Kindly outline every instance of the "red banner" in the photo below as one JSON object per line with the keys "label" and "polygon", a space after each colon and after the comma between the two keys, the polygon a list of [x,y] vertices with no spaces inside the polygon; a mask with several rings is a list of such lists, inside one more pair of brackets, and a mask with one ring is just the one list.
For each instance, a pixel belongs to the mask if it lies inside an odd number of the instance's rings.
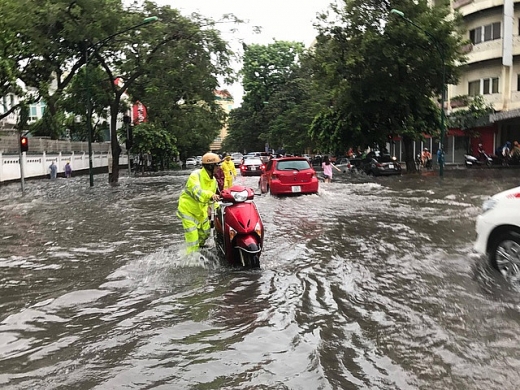
{"label": "red banner", "polygon": [[147,111],[145,105],[138,101],[133,105],[132,110],[132,122],[136,125],[147,121]]}

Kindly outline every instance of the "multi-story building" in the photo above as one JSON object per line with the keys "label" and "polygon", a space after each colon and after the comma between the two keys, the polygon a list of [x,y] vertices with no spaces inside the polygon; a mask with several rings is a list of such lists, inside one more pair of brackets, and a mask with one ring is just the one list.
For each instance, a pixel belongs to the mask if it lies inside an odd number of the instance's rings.
{"label": "multi-story building", "polygon": [[[233,108],[234,104],[234,100],[232,96],[226,88],[222,90],[215,90],[215,98],[218,104],[222,107],[227,115]],[[227,131],[228,127],[227,122],[222,128],[218,137],[211,143],[210,148],[211,152],[218,152],[222,151],[221,149],[223,141],[227,135]]]}
{"label": "multi-story building", "polygon": [[[483,143],[485,150],[489,153],[493,153],[497,147],[508,141],[520,140],[520,0],[457,0],[451,2],[452,10],[460,13],[463,17],[467,38],[471,42],[467,54],[467,62],[464,67],[464,71],[457,85],[449,85],[447,89],[447,101],[445,107],[448,113],[460,107],[460,100],[456,97],[482,95],[486,103],[490,104],[495,108],[495,113],[490,115],[486,125],[477,129],[479,136],[471,139],[471,149],[475,151],[477,143]],[[449,129],[448,135],[457,136],[457,129]],[[440,0],[434,0],[432,4],[440,3]]]}
{"label": "multi-story building", "polygon": [[[0,120],[0,134],[11,134],[15,132],[15,126],[18,121],[18,110],[16,110]],[[29,105],[29,123],[32,123],[42,118],[44,112],[46,108],[45,102],[38,102]],[[19,103],[19,97],[13,94],[9,94],[0,98],[0,114],[3,114]]]}

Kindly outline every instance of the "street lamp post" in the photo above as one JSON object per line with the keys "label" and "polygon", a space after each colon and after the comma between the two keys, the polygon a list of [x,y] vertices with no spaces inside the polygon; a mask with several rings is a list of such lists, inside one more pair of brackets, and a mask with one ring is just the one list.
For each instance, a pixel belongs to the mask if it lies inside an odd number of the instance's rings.
{"label": "street lamp post", "polygon": [[94,187],[93,172],[92,149],[92,105],[90,93],[90,88],[88,78],[88,66],[91,56],[89,56],[90,50],[94,55],[97,50],[113,38],[124,33],[138,28],[144,25],[154,22],[158,20],[158,16],[146,17],[141,23],[140,23],[110,35],[103,39],[95,43],[89,45],[85,45],[84,55],[85,65],[85,77],[87,101],[87,136],[89,160],[89,171],[90,187]]}
{"label": "street lamp post", "polygon": [[404,14],[402,11],[395,9],[391,9],[390,13],[397,15],[402,18],[408,23],[412,25],[418,29],[422,31],[429,37],[436,47],[441,59],[442,67],[442,81],[441,104],[441,131],[440,142],[439,149],[440,147],[439,168],[439,174],[442,178],[444,174],[444,145],[446,128],[445,119],[445,112],[444,108],[445,102],[445,93],[446,89],[445,80],[445,54],[443,48],[438,39],[434,37],[431,33],[424,29],[408,18]]}

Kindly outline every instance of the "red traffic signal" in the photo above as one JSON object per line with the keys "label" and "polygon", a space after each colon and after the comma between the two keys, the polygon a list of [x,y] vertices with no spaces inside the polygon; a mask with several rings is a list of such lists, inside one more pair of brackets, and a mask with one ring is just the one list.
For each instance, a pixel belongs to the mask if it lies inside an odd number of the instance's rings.
{"label": "red traffic signal", "polygon": [[20,146],[21,152],[27,152],[28,150],[28,138],[26,136],[22,136],[21,138],[20,136]]}

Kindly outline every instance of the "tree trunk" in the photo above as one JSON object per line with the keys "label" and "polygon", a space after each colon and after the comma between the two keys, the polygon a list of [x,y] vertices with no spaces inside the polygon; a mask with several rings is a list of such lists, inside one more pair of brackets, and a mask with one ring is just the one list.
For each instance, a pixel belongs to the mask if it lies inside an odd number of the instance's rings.
{"label": "tree trunk", "polygon": [[416,166],[415,163],[415,159],[413,149],[413,141],[410,137],[404,136],[403,137],[404,155],[406,166],[407,173],[413,173],[417,172]]}

